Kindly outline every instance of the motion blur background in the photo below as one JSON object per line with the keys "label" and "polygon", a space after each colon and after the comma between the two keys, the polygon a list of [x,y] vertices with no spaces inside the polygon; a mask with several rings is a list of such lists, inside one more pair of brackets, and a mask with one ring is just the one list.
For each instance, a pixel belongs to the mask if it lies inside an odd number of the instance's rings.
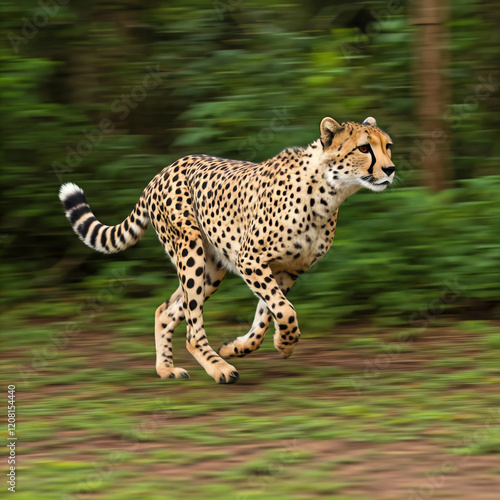
{"label": "motion blur background", "polygon": [[[2,370],[18,388],[19,413],[24,412],[24,472],[19,472],[19,498],[46,498],[54,498],[54,492],[74,498],[163,498],[167,482],[171,498],[291,498],[305,494],[335,498],[423,498],[431,490],[433,498],[499,498],[500,417],[474,454],[497,453],[483,491],[466,489],[475,483],[468,463],[451,460],[462,479],[440,469],[449,451],[486,423],[488,411],[498,411],[500,288],[500,141],[500,43],[500,4],[492,0],[334,1],[273,2],[250,0],[168,1],[3,0],[0,24],[1,180]],[[241,368],[241,383],[229,388],[213,385],[183,350],[183,328],[178,329],[176,355],[196,380],[172,384],[154,379],[153,317],[155,308],[176,289],[175,273],[151,229],[134,249],[112,256],[99,255],[83,245],[69,228],[57,196],[60,183],[72,181],[82,187],[98,220],[114,225],[128,215],[147,183],[166,165],[187,154],[201,153],[259,162],[287,147],[305,145],[318,138],[321,118],[329,115],[339,121],[361,121],[371,114],[392,137],[398,181],[385,193],[359,192],[341,207],[336,238],[329,254],[297,282],[289,297],[297,307],[304,343],[288,361],[277,360],[269,337],[263,350],[235,365]],[[256,302],[240,278],[228,277],[206,307],[207,329],[213,346],[247,332]],[[428,469],[410,465],[418,454],[406,450],[410,462],[402,479],[395,464],[379,474],[345,470],[338,476],[331,449],[348,464],[365,464],[363,456],[352,457],[352,442],[369,442],[363,450],[388,458],[400,442],[425,439],[423,461],[436,460]],[[424,477],[430,472],[442,480],[429,487]],[[191,475],[201,461],[201,477]],[[384,366],[372,362],[383,354]],[[137,431],[144,419],[151,427]]]}

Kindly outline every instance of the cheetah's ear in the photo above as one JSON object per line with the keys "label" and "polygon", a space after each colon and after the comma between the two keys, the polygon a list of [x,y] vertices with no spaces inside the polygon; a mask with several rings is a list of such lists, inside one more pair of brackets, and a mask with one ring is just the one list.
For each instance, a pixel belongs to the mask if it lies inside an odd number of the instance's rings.
{"label": "cheetah's ear", "polygon": [[334,135],[342,128],[338,122],[333,119],[329,117],[325,117],[321,122],[320,126],[321,140],[324,148],[330,146],[333,140]]}
{"label": "cheetah's ear", "polygon": [[367,117],[362,123],[363,125],[367,125],[371,126],[376,127],[377,125],[375,118],[371,117]]}

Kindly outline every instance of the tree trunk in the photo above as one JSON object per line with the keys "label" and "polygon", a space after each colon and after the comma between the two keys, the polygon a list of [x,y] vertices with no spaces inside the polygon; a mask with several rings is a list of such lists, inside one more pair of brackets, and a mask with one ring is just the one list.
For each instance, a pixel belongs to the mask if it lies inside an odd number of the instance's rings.
{"label": "tree trunk", "polygon": [[433,190],[441,190],[447,187],[450,178],[449,165],[449,135],[444,118],[449,95],[447,85],[446,69],[447,65],[447,53],[446,49],[447,39],[446,21],[448,16],[448,9],[447,0],[419,0],[415,7],[414,24],[417,28],[416,53],[416,84],[418,115],[421,132],[421,139],[418,143],[418,158],[420,159],[426,185]]}

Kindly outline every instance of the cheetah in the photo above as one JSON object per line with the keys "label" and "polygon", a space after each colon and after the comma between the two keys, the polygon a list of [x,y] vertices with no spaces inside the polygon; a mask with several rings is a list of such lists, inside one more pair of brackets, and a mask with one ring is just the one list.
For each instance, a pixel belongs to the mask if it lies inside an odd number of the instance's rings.
{"label": "cheetah", "polygon": [[[60,190],[60,198],[73,229],[85,244],[97,251],[110,254],[124,250],[135,244],[152,224],[165,251],[177,269],[179,285],[171,297],[157,308],[155,316],[156,370],[160,378],[189,378],[187,371],[173,364],[172,337],[175,329],[185,318],[187,323],[187,349],[215,381],[222,384],[235,383],[239,378],[238,370],[224,359],[244,356],[258,349],[271,322],[275,323],[274,346],[285,358],[291,355],[300,336],[295,309],[286,297],[294,282],[329,250],[334,238],[339,205],[362,187],[378,192],[384,190],[394,181],[395,167],[391,159],[392,142],[388,134],[378,128],[374,117],[368,117],[362,123],[350,122],[340,123],[326,116],[320,123],[320,137],[306,147],[287,148],[275,156],[258,164],[203,155],[188,155],[164,168],[147,186],[130,214],[120,225],[108,226],[101,224],[93,214],[82,189],[72,183],[65,183]],[[222,345],[216,353],[209,344],[203,322],[203,304],[217,289],[228,270],[240,275],[259,300],[253,323],[248,333]]]}

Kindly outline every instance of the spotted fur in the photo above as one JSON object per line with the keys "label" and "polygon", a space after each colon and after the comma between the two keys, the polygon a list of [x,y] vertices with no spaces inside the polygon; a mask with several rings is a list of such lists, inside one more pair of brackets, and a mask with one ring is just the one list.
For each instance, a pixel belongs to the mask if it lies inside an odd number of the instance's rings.
{"label": "spotted fur", "polygon": [[[138,242],[151,222],[165,250],[178,270],[179,286],[170,299],[158,307],[155,317],[156,369],[161,378],[190,378],[185,369],[173,366],[172,337],[174,329],[187,318],[187,349],[218,383],[233,383],[239,378],[237,370],[223,359],[244,356],[259,348],[271,321],[275,322],[274,346],[285,357],[290,356],[300,336],[295,309],[286,297],[295,280],[327,252],[334,238],[339,204],[362,187],[381,192],[393,181],[395,168],[391,162],[390,137],[377,127],[374,119],[369,117],[362,124],[350,122],[340,124],[331,118],[323,119],[320,126],[321,137],[307,147],[286,149],[274,157],[259,164],[200,155],[189,155],[164,168],[147,186],[130,215],[118,226],[105,226],[95,218],[81,189],[72,183],[63,185],[59,194],[67,216],[74,230],[87,245],[100,252],[113,253],[123,250]],[[255,319],[248,333],[222,345],[217,354],[209,345],[203,323],[203,304],[218,288],[228,269],[239,274],[259,299]]]}

